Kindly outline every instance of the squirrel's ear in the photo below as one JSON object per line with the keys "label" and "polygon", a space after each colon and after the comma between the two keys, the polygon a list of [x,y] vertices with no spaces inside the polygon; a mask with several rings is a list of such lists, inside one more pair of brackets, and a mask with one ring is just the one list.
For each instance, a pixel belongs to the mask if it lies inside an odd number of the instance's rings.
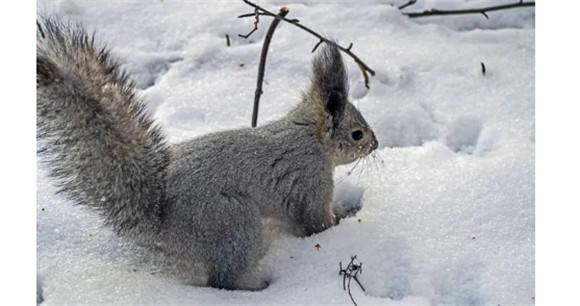
{"label": "squirrel's ear", "polygon": [[347,75],[339,50],[334,42],[330,43],[325,43],[322,49],[313,60],[313,75],[311,87],[311,93],[317,97],[317,101],[324,104],[324,108],[327,114],[331,119],[335,127],[341,119],[345,109],[348,99],[348,82]]}

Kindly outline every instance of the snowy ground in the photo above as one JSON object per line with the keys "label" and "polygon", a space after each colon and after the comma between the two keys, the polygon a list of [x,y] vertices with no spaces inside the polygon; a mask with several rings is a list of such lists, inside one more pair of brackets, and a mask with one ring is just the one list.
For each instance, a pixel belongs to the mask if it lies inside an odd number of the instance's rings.
{"label": "snowy ground", "polygon": [[[344,57],[350,72],[351,97],[373,128],[380,142],[378,158],[336,169],[337,201],[353,194],[362,194],[363,209],[356,216],[323,233],[302,239],[280,234],[262,263],[273,283],[262,292],[233,292],[189,286],[159,274],[150,257],[137,255],[108,229],[101,227],[97,215],[56,196],[41,164],[38,169],[37,194],[37,259],[38,287],[43,305],[78,304],[353,304],[342,286],[338,265],[356,254],[364,266],[360,280],[367,292],[353,285],[352,294],[358,305],[514,305],[534,304],[535,290],[535,69],[535,9],[530,8],[488,13],[489,20],[481,15],[436,17],[412,21],[386,3],[402,4],[407,1],[303,1],[289,2],[273,0],[257,2],[272,11],[287,5],[291,17],[346,46],[353,41],[353,51],[376,72],[367,91],[357,66],[348,57]],[[216,130],[249,126],[259,55],[269,18],[261,18],[260,29],[247,40],[236,37],[253,29],[253,19],[236,19],[241,14],[253,11],[241,1],[220,1],[177,2],[167,1],[38,1],[38,12],[55,12],[93,28],[132,75],[153,116],[159,121],[172,144]],[[293,107],[308,81],[312,48],[317,39],[283,22],[276,31],[269,53],[259,124],[282,116]],[[492,5],[506,1],[442,1],[426,0],[403,10],[411,12],[429,8],[450,9]],[[230,36],[232,45],[227,48],[225,34]],[[487,69],[483,76],[481,62]]]}

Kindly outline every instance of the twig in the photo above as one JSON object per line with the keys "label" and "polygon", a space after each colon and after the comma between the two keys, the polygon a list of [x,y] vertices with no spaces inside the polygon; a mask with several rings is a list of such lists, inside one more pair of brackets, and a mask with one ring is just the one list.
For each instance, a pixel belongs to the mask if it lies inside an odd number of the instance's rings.
{"label": "twig", "polygon": [[[327,39],[322,36],[309,28],[300,24],[298,20],[294,19],[288,19],[281,17],[280,19],[297,27],[307,32],[316,37],[320,40],[328,44],[333,45],[351,57],[358,65],[362,72],[365,77],[365,85],[368,89],[368,75],[365,73],[367,72],[374,76],[375,75],[375,71],[369,67],[361,60],[354,54],[350,50],[351,47],[345,48],[339,45],[334,42]],[[260,15],[274,17],[278,16],[277,15],[247,0],[242,0],[247,4],[253,7],[257,10],[263,12],[258,14]],[[238,16],[241,18],[248,17],[248,14]]]}
{"label": "twig", "polygon": [[401,10],[416,3],[418,1],[416,0],[409,0],[406,4],[399,6],[398,9]]}
{"label": "twig", "polygon": [[[358,279],[357,276],[359,273],[362,274],[362,263],[358,264],[353,263],[356,258],[357,255],[351,256],[351,260],[346,268],[342,270],[342,262],[339,262],[339,275],[343,275],[343,289],[348,291],[348,293],[354,305],[357,306],[357,305],[352,295],[350,288],[350,284],[352,279],[354,279],[363,291],[363,292],[367,292],[366,291]],[[348,277],[348,283],[345,282]]]}
{"label": "twig", "polygon": [[255,19],[254,24],[254,28],[247,34],[246,35],[238,34],[238,36],[246,39],[258,29],[259,17],[258,9],[255,9],[254,15]]}
{"label": "twig", "polygon": [[226,43],[229,48],[230,44],[230,38],[228,34],[226,34],[225,33]]}
{"label": "twig", "polygon": [[480,8],[469,9],[455,10],[441,10],[435,9],[427,10],[422,12],[406,13],[402,13],[410,18],[416,18],[433,16],[440,15],[449,15],[472,14],[483,14],[487,18],[489,18],[486,13],[488,12],[515,8],[526,7],[530,7],[535,6],[535,2],[527,2],[519,1],[521,2],[511,4],[495,6]]}
{"label": "twig", "polygon": [[[251,126],[256,128],[259,106],[259,101],[262,94],[263,93],[262,88],[268,49],[273,35],[275,30],[281,19],[288,14],[289,10],[287,7],[281,7],[279,11],[275,18],[271,23],[265,36],[262,48],[259,66],[258,70],[258,74],[257,85],[255,93],[254,103]],[[257,18],[258,10],[256,7],[256,18]],[[247,35],[249,36],[252,32]]]}
{"label": "twig", "polygon": [[[243,14],[238,16],[238,18],[253,17],[257,16],[256,15],[256,13],[246,13],[248,14]],[[260,16],[264,16],[268,14],[260,13],[258,12],[257,14]]]}
{"label": "twig", "polygon": [[369,84],[369,77],[364,67],[359,63],[356,63],[359,65],[359,69],[360,69],[363,75],[363,78],[365,86],[367,89],[371,89],[370,88],[368,84]]}
{"label": "twig", "polygon": [[46,37],[41,25],[40,24],[37,20],[36,22],[37,26],[37,28],[41,36],[41,38],[45,39],[44,38]]}
{"label": "twig", "polygon": [[314,46],[314,47],[311,52],[311,53],[315,52],[315,51],[320,45],[321,44],[325,41],[321,40]]}
{"label": "twig", "polygon": [[486,72],[486,68],[484,63],[482,61],[481,63],[482,73],[485,77]]}
{"label": "twig", "polygon": [[[238,16],[238,18],[254,17],[257,14],[255,13],[246,13],[248,14],[243,14]],[[270,16],[271,18],[272,14],[270,13],[258,12],[258,15],[261,16]],[[297,19],[288,19],[292,22],[299,22],[299,20]]]}

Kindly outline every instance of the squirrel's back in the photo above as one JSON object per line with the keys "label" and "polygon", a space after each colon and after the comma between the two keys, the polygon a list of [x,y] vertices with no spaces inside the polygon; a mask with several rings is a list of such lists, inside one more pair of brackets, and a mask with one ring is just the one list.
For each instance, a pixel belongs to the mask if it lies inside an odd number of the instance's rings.
{"label": "squirrel's back", "polygon": [[118,233],[125,236],[143,238],[158,231],[160,219],[165,198],[165,175],[168,162],[167,147],[163,136],[145,111],[142,102],[136,97],[133,85],[117,63],[110,59],[108,50],[97,43],[94,36],[89,34],[79,25],[67,23],[51,18],[42,18],[37,23],[37,135],[39,151],[61,191],[78,204],[83,204],[101,212],[107,224],[111,225]]}

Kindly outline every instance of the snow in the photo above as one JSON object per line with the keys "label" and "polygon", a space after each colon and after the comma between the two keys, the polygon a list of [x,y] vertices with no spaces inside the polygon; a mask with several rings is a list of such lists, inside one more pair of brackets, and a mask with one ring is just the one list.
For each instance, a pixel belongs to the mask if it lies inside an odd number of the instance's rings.
{"label": "snow", "polygon": [[[337,169],[335,177],[337,204],[360,202],[361,211],[327,231],[304,239],[278,232],[260,267],[272,283],[262,292],[234,292],[187,285],[161,273],[153,257],[138,253],[103,226],[95,213],[74,205],[57,194],[40,163],[37,172],[37,280],[41,305],[80,304],[353,304],[342,285],[338,262],[347,263],[354,254],[364,267],[359,279],[367,291],[351,285],[352,296],[359,305],[377,304],[384,305],[532,305],[535,299],[535,9],[525,8],[488,13],[490,20],[480,15],[452,16],[409,19],[383,1],[365,1],[354,4],[344,1],[271,1],[257,2],[272,11],[287,5],[291,17],[346,46],[353,41],[353,52],[377,72],[366,90],[360,71],[351,58],[343,56],[350,75],[351,97],[373,128],[381,145],[375,157]],[[237,19],[238,15],[254,11],[241,1],[189,2],[165,1],[38,1],[37,12],[56,13],[83,23],[104,41],[131,75],[150,111],[163,128],[171,144],[214,131],[249,126],[261,45],[269,19],[262,17],[259,29],[247,41],[237,36],[253,29],[253,18]],[[258,124],[277,119],[291,109],[308,83],[312,47],[318,39],[290,25],[281,23],[274,36],[270,49]],[[433,8],[452,9],[495,5],[503,1],[425,1],[402,10],[408,12]],[[225,34],[229,35],[232,45],[227,48]],[[483,76],[481,62],[487,69]]]}

